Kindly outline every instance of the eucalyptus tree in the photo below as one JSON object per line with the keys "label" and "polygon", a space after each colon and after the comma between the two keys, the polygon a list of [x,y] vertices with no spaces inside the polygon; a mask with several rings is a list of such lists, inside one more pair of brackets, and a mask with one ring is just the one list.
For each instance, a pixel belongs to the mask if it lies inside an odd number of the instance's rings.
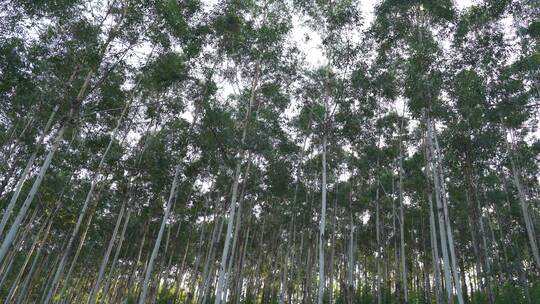
{"label": "eucalyptus tree", "polygon": [[[4,239],[0,251],[0,259],[2,261],[18,230],[19,224],[25,216],[28,209],[33,200],[50,165],[56,151],[62,143],[66,130],[73,126],[80,114],[80,109],[85,99],[97,87],[91,83],[93,79],[98,84],[107,78],[95,77],[96,73],[104,60],[111,44],[118,34],[128,5],[124,5],[118,12],[118,19],[108,31],[104,42],[100,42],[97,38],[99,33],[102,29],[94,27],[94,31],[90,31],[91,36],[82,38],[81,44],[89,43],[94,46],[95,54],[85,54],[87,59],[92,59],[85,62],[89,69],[81,80],[80,87],[74,96],[68,97],[69,103],[69,109],[58,125],[58,130],[56,131],[52,145],[28,194]],[[80,23],[74,22],[75,30],[80,28],[82,22],[82,30],[90,30],[93,26],[90,21],[82,19]],[[19,179],[23,182],[26,177],[22,175]],[[110,69],[111,66],[106,65],[105,69]],[[108,13],[103,18],[107,18],[109,14]],[[9,216],[9,211],[4,215]],[[45,37],[45,39],[50,39],[50,37]]]}
{"label": "eucalyptus tree", "polygon": [[6,303],[46,302],[67,303],[256,303],[414,303],[533,303],[538,296],[538,105],[538,1],[477,1],[458,11],[451,1],[377,1],[372,24],[364,26],[360,11],[370,14],[363,2],[347,0],[323,1],[236,1],[158,0],[37,1],[15,0],[0,4],[0,100],[0,182],[0,236],[0,295]]}
{"label": "eucalyptus tree", "polygon": [[[447,288],[448,301],[452,301],[452,294],[454,287],[457,292],[459,302],[463,304],[463,300],[458,272],[452,228],[448,212],[447,194],[441,159],[442,155],[438,147],[436,131],[434,127],[433,119],[441,115],[443,107],[439,98],[442,80],[440,68],[441,63],[436,56],[441,53],[437,40],[435,40],[432,28],[442,25],[452,21],[455,15],[455,11],[450,1],[444,1],[435,3],[427,1],[415,1],[411,3],[401,5],[390,1],[384,1],[377,8],[374,30],[381,43],[388,43],[402,45],[408,48],[408,62],[404,68],[405,76],[403,80],[403,95],[409,100],[408,107],[413,117],[422,119],[426,130],[426,144],[429,148],[428,155],[431,169],[428,175],[433,179],[437,204],[442,251],[443,255]],[[453,277],[453,287],[451,277]],[[393,18],[397,16],[397,20]]]}
{"label": "eucalyptus tree", "polygon": [[[314,75],[315,86],[320,89],[310,91],[309,103],[313,103],[315,108],[311,110],[315,112],[314,120],[319,126],[317,132],[320,136],[321,164],[321,208],[319,224],[319,238],[318,243],[319,247],[318,298],[318,303],[323,303],[326,285],[325,264],[327,196],[327,161],[328,141],[334,131],[333,117],[340,101],[345,103],[344,98],[346,79],[350,74],[352,66],[356,63],[358,46],[354,41],[360,38],[360,7],[352,1],[334,1],[326,3],[314,3],[303,1],[295,1],[297,6],[308,16],[310,25],[320,36],[322,40],[322,49],[325,60],[325,66]],[[334,274],[330,272],[331,282]],[[332,264],[329,269],[334,269]],[[332,293],[329,300],[332,301]]]}
{"label": "eucalyptus tree", "polygon": [[475,258],[476,273],[481,276],[481,288],[486,292],[490,303],[494,303],[495,299],[492,272],[493,263],[489,246],[486,220],[489,224],[489,215],[483,212],[482,204],[490,204],[482,200],[482,176],[489,171],[489,164],[501,147],[501,141],[497,139],[501,137],[495,113],[493,111],[493,95],[499,75],[505,68],[508,59],[506,54],[507,44],[504,39],[503,29],[493,12],[479,4],[471,7],[461,15],[454,40],[455,53],[460,54],[454,61],[450,70],[451,78],[448,90],[455,103],[454,109],[446,120],[449,128],[443,136],[447,137],[448,153],[447,160],[451,166],[450,175],[455,175],[455,181],[462,180],[453,196],[466,202],[467,215],[471,244]]}
{"label": "eucalyptus tree", "polygon": [[223,13],[216,22],[221,47],[227,59],[230,63],[230,68],[224,70],[232,86],[238,88],[237,108],[234,112],[240,122],[238,139],[236,141],[239,146],[236,152],[230,203],[228,207],[227,222],[223,250],[217,279],[215,303],[226,301],[227,283],[230,274],[226,271],[229,260],[233,258],[231,254],[234,249],[230,247],[240,231],[233,229],[236,218],[237,204],[242,202],[238,195],[242,167],[246,165],[246,174],[242,177],[245,183],[248,179],[248,168],[253,160],[253,154],[250,150],[253,146],[253,137],[258,127],[259,110],[266,108],[270,110],[285,108],[286,104],[276,104],[282,100],[274,98],[267,99],[263,97],[279,87],[286,79],[281,67],[280,59],[285,59],[287,49],[283,47],[285,36],[290,28],[289,8],[286,3],[275,1],[266,1],[262,3],[241,3],[227,1],[219,4]]}

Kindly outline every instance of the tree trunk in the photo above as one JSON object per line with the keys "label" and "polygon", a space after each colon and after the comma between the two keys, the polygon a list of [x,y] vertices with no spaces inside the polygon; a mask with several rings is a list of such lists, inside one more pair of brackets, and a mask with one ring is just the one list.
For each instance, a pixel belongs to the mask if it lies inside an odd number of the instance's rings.
{"label": "tree trunk", "polygon": [[435,219],[433,211],[433,207],[432,196],[431,190],[429,189],[428,194],[430,218],[430,234],[432,261],[433,266],[434,270],[435,288],[436,292],[436,303],[440,304],[444,302],[443,298],[442,291],[440,268],[438,246],[438,242],[436,234],[436,228]]}
{"label": "tree trunk", "polygon": [[147,267],[142,287],[142,290],[138,302],[140,304],[145,304],[146,295],[148,290],[148,285],[150,281],[150,278],[159,249],[164,230],[170,213],[171,207],[173,203],[176,199],[178,178],[180,171],[180,165],[176,165],[175,172],[170,192],[168,201],[165,209],[164,214],[158,234],[156,240],[152,253],[148,262],[148,267]]}
{"label": "tree trunk", "polygon": [[[319,229],[319,283],[318,300],[318,304],[323,304],[324,298],[325,276],[325,267],[324,263],[326,239],[325,238],[326,214],[326,209],[327,205],[326,198],[327,200],[326,186],[327,188],[326,163],[327,139],[327,134],[328,130],[325,128],[322,141],[322,173],[321,190],[322,194],[321,203],[321,215]],[[328,100],[325,99],[325,114],[324,123],[328,125],[328,113]]]}
{"label": "tree trunk", "polygon": [[[239,155],[236,166],[232,190],[231,204],[230,205],[228,215],[228,220],[224,246],[221,261],[216,290],[215,304],[220,304],[224,299],[223,287],[226,273],[225,272],[229,255],[229,250],[231,241],[233,225],[235,217],[237,199],[239,182],[242,164],[244,160],[245,149],[242,149],[239,153]],[[254,105],[256,89],[257,89],[260,75],[260,59],[256,65],[255,75],[252,83],[248,108],[246,111],[241,140],[241,146],[244,146],[247,136],[247,131],[251,114],[251,110]]]}
{"label": "tree trunk", "polygon": [[53,157],[56,151],[59,147],[62,141],[64,133],[67,127],[64,124],[59,130],[57,134],[54,142],[42,166],[41,167],[37,177],[28,195],[20,209],[6,236],[5,237],[0,248],[0,262],[2,262],[6,255],[18,231],[19,227],[29,208],[36,194],[47,171],[49,167]]}
{"label": "tree trunk", "polygon": [[108,294],[113,277],[114,271],[119,257],[120,251],[122,247],[124,239],[125,239],[125,235],[129,222],[131,214],[131,209],[128,209],[126,217],[118,243],[113,260],[112,264],[109,271],[105,285],[103,289],[102,299],[105,300]]}
{"label": "tree trunk", "polygon": [[[405,304],[409,303],[408,302],[408,289],[406,261],[405,250],[404,225],[404,213],[403,190],[403,152],[401,139],[400,137],[399,152],[399,203],[400,201],[399,209],[400,217],[399,215],[400,238],[400,247],[401,269],[401,281],[403,289],[403,299]],[[401,127],[403,129],[403,118],[402,120]],[[401,135],[401,128],[400,132]]]}
{"label": "tree trunk", "polygon": [[455,249],[453,236],[448,209],[447,193],[448,193],[442,167],[440,153],[440,148],[438,142],[437,136],[433,122],[432,123],[433,137],[435,145],[435,153],[438,167],[439,179],[439,183],[441,187],[442,193],[441,197],[443,204],[444,219],[445,219],[447,237],[451,260],[452,266],[452,271],[454,282],[459,304],[464,304],[463,295],[461,289],[460,281],[459,276],[459,270],[457,267],[457,258],[455,253]]}
{"label": "tree trunk", "polygon": [[527,200],[527,196],[523,187],[520,180],[520,176],[518,168],[514,159],[513,153],[507,138],[505,136],[506,149],[510,162],[512,174],[512,180],[517,190],[522,214],[525,225],[530,246],[534,261],[536,265],[537,269],[540,269],[540,256],[536,239],[536,235],[535,230],[531,216],[529,210],[529,204]]}
{"label": "tree trunk", "polygon": [[94,286],[91,291],[88,302],[90,304],[95,304],[97,299],[97,295],[100,289],[101,281],[105,272],[106,267],[109,259],[110,254],[114,245],[120,225],[122,219],[124,214],[126,202],[124,202],[119,212],[115,226],[107,248],[99,269],[97,278]]}
{"label": "tree trunk", "polygon": [[55,115],[57,111],[59,106],[57,104],[51,113],[43,131],[41,135],[36,143],[35,149],[27,162],[26,166],[20,176],[15,188],[15,192],[14,192],[8,205],[4,211],[0,225],[0,236],[2,236],[6,225],[24,184],[27,178],[43,142],[46,134],[48,134],[48,131],[52,124]]}
{"label": "tree trunk", "polygon": [[426,122],[427,126],[427,133],[428,155],[427,159],[429,160],[430,166],[428,169],[428,173],[434,182],[435,192],[435,198],[438,218],[440,239],[443,258],[443,262],[446,288],[447,296],[447,303],[453,303],[453,289],[450,271],[450,263],[449,259],[447,238],[443,207],[442,205],[441,190],[439,182],[439,176],[437,172],[438,168],[435,158],[432,136],[431,122],[430,122],[429,117]]}

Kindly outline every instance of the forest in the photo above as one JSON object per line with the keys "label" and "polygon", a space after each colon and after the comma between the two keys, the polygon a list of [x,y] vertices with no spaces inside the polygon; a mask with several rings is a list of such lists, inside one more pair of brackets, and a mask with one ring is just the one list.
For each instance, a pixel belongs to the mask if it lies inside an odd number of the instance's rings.
{"label": "forest", "polygon": [[0,0],[0,303],[244,304],[351,304],[356,303],[481,304],[540,303],[540,0]]}

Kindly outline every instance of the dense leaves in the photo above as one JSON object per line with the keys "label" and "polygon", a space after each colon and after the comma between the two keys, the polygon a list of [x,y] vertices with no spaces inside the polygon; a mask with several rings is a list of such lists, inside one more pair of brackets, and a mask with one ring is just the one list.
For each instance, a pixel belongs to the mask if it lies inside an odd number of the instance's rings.
{"label": "dense leaves", "polygon": [[428,0],[379,0],[370,8],[364,1],[246,0],[91,0],[34,1],[14,0],[0,4],[0,293],[1,303],[401,303],[536,303],[540,295],[539,215],[540,147],[539,129],[540,9],[537,1],[520,0],[472,1]]}

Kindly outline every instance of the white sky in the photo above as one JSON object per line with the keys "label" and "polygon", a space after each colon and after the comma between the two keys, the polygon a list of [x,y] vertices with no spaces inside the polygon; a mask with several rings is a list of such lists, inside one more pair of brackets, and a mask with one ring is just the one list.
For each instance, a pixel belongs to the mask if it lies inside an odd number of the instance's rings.
{"label": "white sky", "polygon": [[[312,67],[324,64],[324,57],[321,49],[321,40],[320,36],[303,23],[306,21],[296,14],[293,18],[293,25],[292,36],[306,57],[307,64]],[[361,0],[361,9],[365,29],[370,25],[374,18],[374,13],[375,7],[381,0]],[[477,1],[469,0],[454,0],[454,4],[458,10],[462,10],[474,4]],[[218,0],[205,0],[209,3],[214,3]],[[309,36],[309,41],[305,38]]]}

